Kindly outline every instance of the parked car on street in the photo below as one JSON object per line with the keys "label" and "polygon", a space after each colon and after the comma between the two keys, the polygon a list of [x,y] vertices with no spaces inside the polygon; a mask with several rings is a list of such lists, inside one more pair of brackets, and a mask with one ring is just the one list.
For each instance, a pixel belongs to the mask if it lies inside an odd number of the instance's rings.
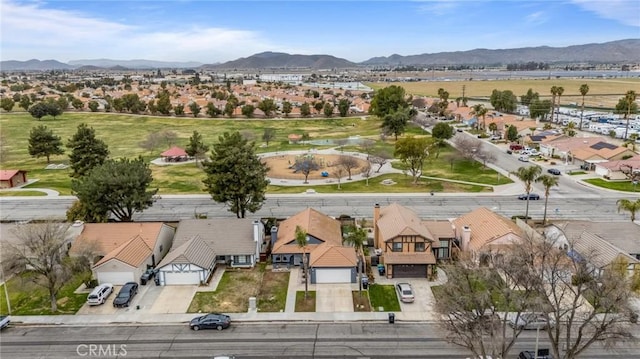
{"label": "parked car on street", "polygon": [[87,298],[87,303],[91,306],[104,304],[106,300],[113,291],[113,285],[109,283],[104,283],[94,288]]}
{"label": "parked car on street", "polygon": [[148,281],[149,281],[154,278],[154,277],[157,273],[157,270],[153,268],[148,268],[141,276],[140,280],[140,284],[142,285],[146,285]]}
{"label": "parked car on street", "polygon": [[[535,193],[530,193],[528,196],[529,200],[539,200],[541,196]],[[518,196],[519,201],[520,200],[526,200],[527,198],[527,194],[522,194]]]}
{"label": "parked car on street", "polygon": [[123,285],[113,302],[113,307],[128,307],[131,303],[138,291],[138,284],[134,282],[128,282]]}
{"label": "parked car on street", "polygon": [[5,328],[9,325],[10,321],[10,317],[8,316],[3,315],[1,316],[0,317],[0,329],[4,329]]}
{"label": "parked car on street", "polygon": [[518,160],[524,162],[529,162],[529,156],[527,155],[522,155],[518,157]]}
{"label": "parked car on street", "polygon": [[519,144],[515,144],[513,143],[509,145],[509,149],[513,151],[519,151],[523,149],[525,147]]}
{"label": "parked car on street", "polygon": [[215,329],[220,330],[225,329],[229,327],[231,323],[230,317],[228,315],[217,313],[210,313],[205,315],[199,316],[191,320],[190,325],[190,329],[197,331],[201,329]]}
{"label": "parked car on street", "polygon": [[509,325],[514,328],[518,329],[531,330],[543,329],[552,328],[555,326],[555,321],[551,320],[547,321],[546,315],[539,313],[522,313],[517,318],[515,317],[509,319]]}
{"label": "parked car on street", "polygon": [[396,289],[399,297],[401,301],[405,303],[409,303],[414,302],[415,298],[413,290],[410,284],[408,283],[400,283],[396,284]]}
{"label": "parked car on street", "polygon": [[561,175],[561,171],[558,169],[555,168],[551,168],[546,171],[549,173],[555,175]]}
{"label": "parked car on street", "polygon": [[538,355],[536,356],[534,351],[523,351],[519,353],[518,359],[554,359],[554,357],[549,353],[549,349],[538,349]]}

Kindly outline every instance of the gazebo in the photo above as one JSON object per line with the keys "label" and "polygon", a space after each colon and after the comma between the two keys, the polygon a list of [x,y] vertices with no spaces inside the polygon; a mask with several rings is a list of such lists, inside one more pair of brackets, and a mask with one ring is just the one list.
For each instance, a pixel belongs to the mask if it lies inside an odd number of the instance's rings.
{"label": "gazebo", "polygon": [[179,147],[175,146],[160,154],[165,162],[179,162],[186,161],[190,158],[189,157],[185,150]]}

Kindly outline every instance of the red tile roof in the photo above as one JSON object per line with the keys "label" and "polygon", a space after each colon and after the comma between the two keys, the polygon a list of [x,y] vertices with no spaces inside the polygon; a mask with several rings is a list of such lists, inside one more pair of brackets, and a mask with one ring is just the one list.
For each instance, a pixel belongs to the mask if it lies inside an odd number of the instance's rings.
{"label": "red tile roof", "polygon": [[9,180],[13,177],[18,173],[21,171],[19,170],[0,170],[0,180],[3,181]]}
{"label": "red tile roof", "polygon": [[179,147],[175,146],[173,147],[172,147],[168,150],[162,153],[161,156],[166,157],[176,157],[187,156],[187,154],[185,150]]}

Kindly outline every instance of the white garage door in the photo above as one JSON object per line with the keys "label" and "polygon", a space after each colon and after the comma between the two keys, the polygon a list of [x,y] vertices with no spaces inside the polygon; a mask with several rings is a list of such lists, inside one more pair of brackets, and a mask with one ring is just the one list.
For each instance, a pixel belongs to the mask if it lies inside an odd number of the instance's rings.
{"label": "white garage door", "polygon": [[351,283],[351,269],[316,269],[316,283]]}
{"label": "white garage door", "polygon": [[198,285],[200,282],[200,272],[164,272],[165,277],[165,285]]}
{"label": "white garage door", "polygon": [[116,285],[122,285],[128,282],[135,282],[133,272],[98,272],[97,275],[98,282],[101,284],[106,283],[110,283]]}

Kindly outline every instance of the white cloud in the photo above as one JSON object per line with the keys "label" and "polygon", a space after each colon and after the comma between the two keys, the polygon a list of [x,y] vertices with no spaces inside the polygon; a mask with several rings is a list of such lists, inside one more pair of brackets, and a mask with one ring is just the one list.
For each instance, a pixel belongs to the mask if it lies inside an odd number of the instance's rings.
{"label": "white cloud", "polygon": [[459,1],[449,0],[429,0],[425,1],[417,1],[421,3],[418,7],[418,11],[426,13],[433,15],[441,16],[453,13],[461,5]]}
{"label": "white cloud", "polygon": [[636,0],[573,0],[573,3],[586,10],[594,13],[603,18],[608,19],[615,20],[625,25],[640,27],[640,1]]}
{"label": "white cloud", "polygon": [[547,17],[545,13],[541,11],[539,11],[527,15],[525,18],[525,21],[527,24],[538,25],[545,23],[547,21]]}
{"label": "white cloud", "polygon": [[2,59],[26,60],[31,58],[46,59],[52,58],[62,61],[91,58],[134,59],[148,59],[174,61],[222,62],[264,51],[282,51],[289,50],[273,44],[257,32],[233,29],[209,27],[194,27],[187,30],[169,31],[171,30],[155,31],[146,30],[142,27],[96,18],[83,13],[45,8],[37,3],[23,4],[2,0],[1,28],[2,32]]}

